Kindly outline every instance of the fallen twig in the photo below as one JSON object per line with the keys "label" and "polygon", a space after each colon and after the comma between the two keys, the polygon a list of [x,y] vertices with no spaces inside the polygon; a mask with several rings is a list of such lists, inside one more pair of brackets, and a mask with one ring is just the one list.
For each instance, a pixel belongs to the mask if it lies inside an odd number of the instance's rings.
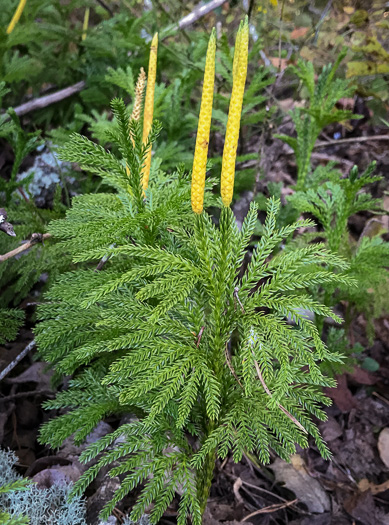
{"label": "fallen twig", "polygon": [[389,140],[389,134],[385,135],[365,136],[331,140],[325,141],[320,141],[315,144],[314,149],[318,148],[345,143],[364,142],[370,141],[374,141]]}
{"label": "fallen twig", "polygon": [[0,255],[0,263],[5,261],[27,250],[39,242],[43,243],[43,241],[53,236],[48,233],[42,234],[38,233],[34,233],[31,235],[31,239],[20,246],[3,255]]}
{"label": "fallen twig", "polygon": [[236,302],[238,302],[240,306],[242,312],[244,315],[245,311],[244,308],[241,302],[238,294],[239,290],[239,287],[235,287],[233,292],[234,302],[234,307],[236,311]]}
{"label": "fallen twig", "polygon": [[12,237],[15,237],[16,235],[14,231],[13,226],[11,223],[6,220],[7,218],[7,212],[4,208],[0,208],[0,230],[4,232],[6,234]]}
{"label": "fallen twig", "polygon": [[376,396],[379,399],[389,405],[389,400],[383,396],[378,393],[374,391],[373,393],[372,391],[372,395]]}
{"label": "fallen twig", "polygon": [[35,340],[32,340],[22,351],[0,374],[0,381],[4,379],[8,374],[35,346]]}
{"label": "fallen twig", "polygon": [[240,505],[244,504],[244,501],[242,497],[239,492],[239,490],[242,486],[243,483],[241,478],[239,476],[234,483],[233,486],[233,490],[235,497],[237,501]]}
{"label": "fallen twig", "polygon": [[39,395],[47,397],[47,396],[51,395],[55,395],[55,392],[52,390],[36,390],[34,391],[20,392],[10,395],[4,397],[0,397],[0,402],[7,402],[26,397],[31,397]]}
{"label": "fallen twig", "polygon": [[281,510],[295,504],[299,500],[297,499],[291,501],[279,504],[277,504],[271,505],[262,509],[260,509],[250,514],[242,519],[242,522],[246,521],[252,517],[261,514],[276,512],[276,511]]}
{"label": "fallen twig", "polygon": [[102,0],[97,0],[97,3],[102,7],[112,16],[114,16],[114,13],[112,9]]}
{"label": "fallen twig", "polygon": [[[109,254],[107,254],[102,257],[94,271],[95,272],[101,271],[105,264],[108,260],[109,258]],[[109,248],[114,248],[116,245],[116,243],[114,243],[110,245]]]}
{"label": "fallen twig", "polygon": [[[286,499],[271,491],[265,489],[261,486],[255,485],[244,480],[240,480],[242,481],[241,489],[248,493],[253,494],[247,489],[249,488],[253,489],[257,491],[268,495],[283,502],[283,503],[287,503]],[[295,511],[305,515],[309,515],[311,514],[296,506],[293,507]],[[234,480],[238,479],[238,477],[226,471],[225,474],[228,477]],[[252,461],[244,454],[245,459],[249,462]],[[262,469],[258,468],[259,472]]]}
{"label": "fallen twig", "polygon": [[51,94],[33,99],[13,109],[18,116],[21,116],[33,111],[44,108],[52,104],[63,100],[83,90],[86,85],[85,81],[80,81],[80,82]]}
{"label": "fallen twig", "polygon": [[335,162],[339,164],[343,164],[349,168],[351,169],[353,167],[354,163],[346,159],[331,155],[328,155],[324,153],[319,153],[313,152],[311,156],[311,158],[321,161],[326,161],[331,162],[331,161]]}
{"label": "fallen twig", "polygon": [[192,12],[181,19],[178,23],[176,27],[181,30],[187,27],[192,24],[196,21],[212,11],[223,5],[228,0],[211,0],[210,2],[201,5],[195,8]]}

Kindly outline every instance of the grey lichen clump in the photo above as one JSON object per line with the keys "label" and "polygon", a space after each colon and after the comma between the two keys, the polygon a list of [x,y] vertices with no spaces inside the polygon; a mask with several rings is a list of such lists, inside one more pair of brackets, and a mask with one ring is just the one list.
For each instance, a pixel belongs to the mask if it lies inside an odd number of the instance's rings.
{"label": "grey lichen clump", "polygon": [[[23,479],[14,469],[17,459],[14,453],[0,450],[0,470],[1,474],[0,483],[0,523],[28,523],[32,525],[52,524],[59,525],[86,525],[85,516],[85,505],[84,500],[80,497],[73,498],[69,504],[68,500],[68,496],[70,488],[68,485],[54,485],[48,489],[38,489],[35,484],[28,485],[22,490],[16,490],[11,487],[7,492],[1,494],[1,489],[7,486]],[[2,521],[1,516],[4,512],[10,516],[5,522]]]}
{"label": "grey lichen clump", "polygon": [[26,171],[18,175],[18,180],[22,181],[27,177],[32,177],[28,187],[28,192],[32,195],[37,206],[42,207],[50,205],[54,196],[55,188],[59,183],[62,187],[65,179],[66,184],[72,185],[75,179],[69,175],[71,171],[71,164],[60,160],[55,152],[45,148],[40,154],[35,157],[33,166]]}

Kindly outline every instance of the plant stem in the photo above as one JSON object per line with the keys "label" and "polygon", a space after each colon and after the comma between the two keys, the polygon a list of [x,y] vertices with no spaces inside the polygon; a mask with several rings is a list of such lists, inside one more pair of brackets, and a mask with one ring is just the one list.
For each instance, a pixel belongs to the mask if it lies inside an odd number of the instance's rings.
{"label": "plant stem", "polygon": [[197,489],[198,497],[200,504],[201,514],[203,515],[206,507],[210,492],[213,476],[215,466],[216,454],[216,450],[212,450],[208,455],[206,459],[202,469],[197,472]]}

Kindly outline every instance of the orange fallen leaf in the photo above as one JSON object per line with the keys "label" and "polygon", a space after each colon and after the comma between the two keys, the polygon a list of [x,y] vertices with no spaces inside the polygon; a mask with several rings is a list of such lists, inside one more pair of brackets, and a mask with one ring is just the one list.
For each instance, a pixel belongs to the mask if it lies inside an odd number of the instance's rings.
{"label": "orange fallen leaf", "polygon": [[296,28],[290,33],[290,37],[293,41],[294,40],[301,38],[305,36],[309,30],[309,27],[298,27],[300,28]]}
{"label": "orange fallen leaf", "polygon": [[273,66],[282,71],[283,70],[288,66],[288,60],[284,58],[274,57],[269,57],[269,59]]}
{"label": "orange fallen leaf", "polygon": [[361,492],[366,492],[364,491],[370,490],[374,496],[375,493],[376,494],[383,492],[389,489],[389,480],[386,481],[379,485],[376,485],[365,478],[362,478],[358,484],[358,487]]}

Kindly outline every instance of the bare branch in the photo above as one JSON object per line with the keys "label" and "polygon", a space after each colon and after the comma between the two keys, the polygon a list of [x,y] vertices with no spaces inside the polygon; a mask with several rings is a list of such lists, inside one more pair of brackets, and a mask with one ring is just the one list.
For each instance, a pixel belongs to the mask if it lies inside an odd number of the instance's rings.
{"label": "bare branch", "polygon": [[15,112],[19,117],[33,111],[44,108],[52,104],[63,100],[83,90],[86,84],[85,81],[80,81],[80,82],[51,94],[30,100],[30,101],[23,104],[14,108]]}
{"label": "bare branch", "polygon": [[114,16],[114,13],[112,9],[102,0],[97,0],[97,3],[102,7],[112,16]]}
{"label": "bare branch", "polygon": [[207,14],[216,9],[224,4],[228,0],[211,0],[210,2],[201,5],[195,8],[192,12],[181,19],[177,24],[177,28],[181,30],[189,26]]}
{"label": "bare branch", "polygon": [[244,308],[241,302],[238,294],[239,290],[239,287],[235,287],[234,290],[233,294],[234,300],[234,307],[236,311],[236,300],[239,304],[242,312],[244,315],[245,311]]}
{"label": "bare branch", "polygon": [[34,245],[40,242],[43,243],[43,241],[52,237],[52,235],[48,233],[43,234],[37,233],[33,233],[30,240],[25,242],[20,246],[3,255],[0,255],[0,263],[4,262],[9,259],[29,249]]}
{"label": "bare branch", "polygon": [[298,502],[298,498],[293,500],[285,503],[271,505],[267,507],[255,511],[242,519],[242,522],[246,521],[252,517],[253,517],[260,514],[272,513],[285,508],[293,505]]}
{"label": "bare branch", "polygon": [[15,368],[16,365],[31,351],[35,346],[35,340],[32,340],[23,350],[0,374],[0,381],[3,380],[6,375]]}
{"label": "bare branch", "polygon": [[47,397],[50,396],[54,396],[55,394],[53,390],[36,390],[34,391],[20,392],[3,397],[0,397],[0,403],[3,402],[8,402],[12,401],[26,397],[41,396]]}
{"label": "bare branch", "polygon": [[389,134],[385,135],[365,136],[347,138],[334,140],[322,141],[317,142],[314,147],[315,149],[318,148],[346,143],[364,142],[373,141],[389,140]]}

